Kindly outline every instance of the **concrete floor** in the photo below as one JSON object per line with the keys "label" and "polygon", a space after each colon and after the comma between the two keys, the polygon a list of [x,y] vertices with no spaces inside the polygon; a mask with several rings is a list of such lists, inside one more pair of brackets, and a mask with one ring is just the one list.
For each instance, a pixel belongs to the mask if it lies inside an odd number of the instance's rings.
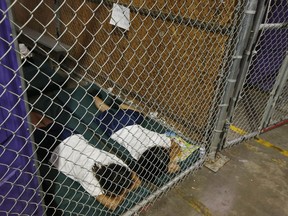
{"label": "concrete floor", "polygon": [[[144,216],[227,216],[288,216],[288,124],[285,125],[261,135],[261,144],[253,139],[221,152],[231,160],[216,173],[213,172],[204,167],[193,175],[184,180],[180,185],[170,191],[156,202],[144,212],[139,215]],[[280,149],[263,145],[263,140],[267,141]],[[281,153],[281,149],[287,151]]]}

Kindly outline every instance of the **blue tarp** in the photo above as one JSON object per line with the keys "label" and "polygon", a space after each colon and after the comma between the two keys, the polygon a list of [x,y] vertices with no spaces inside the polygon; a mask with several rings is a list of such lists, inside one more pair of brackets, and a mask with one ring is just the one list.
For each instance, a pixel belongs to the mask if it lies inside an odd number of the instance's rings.
{"label": "blue tarp", "polygon": [[29,137],[30,136],[26,119],[26,112],[25,105],[22,99],[21,79],[19,73],[16,55],[11,34],[11,28],[8,16],[6,2],[1,0],[0,5],[0,66],[0,152],[0,215],[43,215],[41,204],[41,198],[39,195],[39,187],[38,180],[36,176],[36,169],[34,165],[33,150]]}

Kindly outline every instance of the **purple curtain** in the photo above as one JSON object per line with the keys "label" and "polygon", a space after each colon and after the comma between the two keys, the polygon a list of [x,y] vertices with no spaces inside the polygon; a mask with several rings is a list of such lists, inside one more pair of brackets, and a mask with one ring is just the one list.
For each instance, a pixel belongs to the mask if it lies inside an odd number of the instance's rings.
{"label": "purple curtain", "polygon": [[[286,53],[288,49],[288,31],[287,27],[282,29],[271,29],[265,30],[260,39],[257,49],[257,53],[253,60],[253,64],[250,68],[250,71],[247,78],[248,79],[248,83],[264,91],[271,91],[275,82],[277,76],[282,63],[285,57]],[[269,11],[267,23],[288,23],[288,1],[278,0],[273,0],[271,10]]]}
{"label": "purple curtain", "polygon": [[1,11],[0,16],[0,145],[0,215],[43,215],[41,204],[41,198],[39,194],[39,185],[36,173],[36,168],[34,164],[32,145],[29,138],[30,135],[26,118],[27,115],[24,102],[22,97],[23,93],[21,87],[21,79],[19,75],[17,60],[14,48],[11,28],[8,16],[6,2],[5,0],[0,0],[0,7]]}

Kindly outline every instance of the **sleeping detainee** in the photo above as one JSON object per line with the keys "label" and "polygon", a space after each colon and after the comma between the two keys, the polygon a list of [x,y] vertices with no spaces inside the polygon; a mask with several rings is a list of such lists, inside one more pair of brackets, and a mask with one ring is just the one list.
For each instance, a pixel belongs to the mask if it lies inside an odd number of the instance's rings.
{"label": "sleeping detainee", "polygon": [[174,173],[180,170],[180,166],[176,163],[176,158],[181,152],[180,146],[172,139],[165,134],[161,134],[147,129],[140,125],[145,117],[137,110],[129,107],[128,105],[124,104],[119,105],[117,109],[112,108],[104,103],[102,99],[97,96],[94,98],[96,107],[102,112],[95,118],[96,122],[108,137],[110,137],[126,148],[137,161],[141,168],[139,172],[136,171],[140,178],[153,182],[155,178],[167,173]]}
{"label": "sleeping detainee", "polygon": [[125,163],[112,154],[93,147],[88,142],[81,134],[72,134],[69,129],[64,128],[64,126],[55,122],[37,112],[31,112],[31,122],[35,127],[34,136],[35,142],[39,144],[38,146],[37,153],[40,161],[51,163],[51,164],[70,178],[80,183],[80,184],[89,194],[106,207],[114,211],[125,198],[128,192],[138,187],[141,183],[135,172],[130,170]]}

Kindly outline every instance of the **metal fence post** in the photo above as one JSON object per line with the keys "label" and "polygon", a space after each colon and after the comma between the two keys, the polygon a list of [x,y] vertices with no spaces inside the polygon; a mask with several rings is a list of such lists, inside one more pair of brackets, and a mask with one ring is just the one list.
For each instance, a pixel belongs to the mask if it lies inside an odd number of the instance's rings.
{"label": "metal fence post", "polygon": [[[243,57],[240,64],[240,70],[235,87],[232,100],[231,99],[230,105],[228,109],[227,119],[227,123],[230,125],[233,121],[234,114],[237,102],[239,101],[241,92],[249,69],[249,66],[251,62],[254,55],[254,50],[253,50],[259,34],[259,32],[261,28],[261,24],[264,18],[268,3],[265,1],[260,1],[257,6],[257,10],[255,16],[251,32],[247,46],[243,54]],[[221,148],[224,148],[225,142],[226,141],[227,133],[225,133],[223,139],[223,140]]]}
{"label": "metal fence post", "polygon": [[[255,30],[251,37],[250,45],[252,45],[252,49],[247,50],[253,53],[247,57],[248,61],[244,61],[244,56],[241,66],[243,82],[239,77],[238,90],[234,90],[235,94],[233,101],[238,102],[231,106],[229,112],[231,118],[228,118],[233,125],[230,125],[229,130],[225,137],[226,141],[223,149],[260,134],[263,130],[264,120],[268,120],[269,124],[273,124],[275,114],[277,113],[279,117],[278,120],[285,120],[286,107],[285,98],[286,86],[281,87],[282,91],[277,100],[273,109],[269,111],[269,107],[274,103],[274,97],[279,84],[279,76],[280,68],[286,55],[288,42],[287,39],[287,13],[288,5],[286,1],[276,0],[271,0],[267,1],[259,1],[257,8],[257,13],[255,19]],[[269,112],[272,112],[269,120],[266,119]],[[261,12],[263,17],[261,20]]]}
{"label": "metal fence post", "polygon": [[253,54],[253,50],[256,40],[257,42],[257,37],[261,28],[261,23],[265,15],[266,7],[267,9],[267,4],[265,4],[265,1],[260,1],[257,6],[257,10],[255,16],[255,21],[254,21],[247,47],[246,48],[243,54],[243,57],[240,64],[240,70],[235,87],[232,101],[231,102],[228,113],[229,122],[232,122],[233,115],[235,107],[236,104],[238,100],[249,68],[249,65],[252,59],[254,52]]}
{"label": "metal fence post", "polygon": [[[230,71],[231,71],[227,80],[227,85],[226,83],[224,94],[221,101],[220,108],[219,116],[214,130],[214,134],[212,139],[211,144],[210,152],[208,156],[211,160],[215,159],[216,155],[218,151],[221,147],[224,140],[224,136],[227,131],[227,126],[230,124],[227,121],[228,115],[228,111],[236,84],[238,75],[241,71],[240,69],[240,65],[245,49],[247,46],[253,23],[256,12],[258,1],[256,0],[252,0],[248,2],[245,11],[245,17],[242,22],[242,29],[238,36],[239,39],[237,45],[235,52],[233,56],[233,62]],[[232,115],[232,113],[229,114]]]}

